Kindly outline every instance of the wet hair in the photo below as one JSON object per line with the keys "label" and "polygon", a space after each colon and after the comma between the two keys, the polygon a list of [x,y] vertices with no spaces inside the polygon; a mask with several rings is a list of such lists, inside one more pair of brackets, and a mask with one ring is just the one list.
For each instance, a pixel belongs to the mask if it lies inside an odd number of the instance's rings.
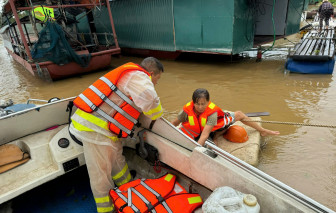
{"label": "wet hair", "polygon": [[153,57],[147,57],[141,62],[140,66],[144,68],[145,70],[149,72],[153,72],[155,75],[160,73],[165,71],[164,70],[162,63],[157,59]]}
{"label": "wet hair", "polygon": [[208,91],[206,89],[202,88],[199,88],[197,89],[193,92],[192,99],[192,101],[195,103],[197,103],[200,98],[205,98],[207,102],[208,101],[210,100],[210,96]]}

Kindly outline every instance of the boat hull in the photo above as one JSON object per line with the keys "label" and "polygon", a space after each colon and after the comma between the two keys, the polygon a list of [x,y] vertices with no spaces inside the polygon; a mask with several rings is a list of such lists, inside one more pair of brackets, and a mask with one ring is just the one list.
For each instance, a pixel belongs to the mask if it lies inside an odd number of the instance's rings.
{"label": "boat hull", "polygon": [[[8,52],[13,58],[15,60],[19,63],[34,76],[38,76],[44,78],[48,80],[57,80],[66,78],[72,76],[79,75],[99,70],[110,66],[111,56],[116,54],[120,54],[120,48],[111,49],[94,53],[91,54],[91,59],[87,67],[82,67],[78,64],[74,62],[71,62],[67,64],[62,65],[58,65],[50,61],[38,63],[30,63],[7,48],[6,48]],[[39,68],[35,65],[38,64]]]}

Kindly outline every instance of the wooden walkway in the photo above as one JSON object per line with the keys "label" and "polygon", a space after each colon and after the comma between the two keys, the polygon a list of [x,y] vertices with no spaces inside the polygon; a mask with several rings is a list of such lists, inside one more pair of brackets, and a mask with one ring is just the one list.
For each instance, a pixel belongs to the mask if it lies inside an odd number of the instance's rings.
{"label": "wooden walkway", "polygon": [[288,56],[296,60],[323,60],[321,61],[333,59],[335,52],[335,29],[325,29],[320,32],[314,29],[305,34],[305,36],[301,39],[300,43],[296,44],[293,52]]}
{"label": "wooden walkway", "polygon": [[[319,61],[326,61],[334,58],[335,52],[335,37],[336,39],[335,30],[333,27],[328,27],[331,29],[322,29],[321,33],[318,30],[318,25],[312,29],[307,33],[303,37],[298,44],[296,44],[293,51],[289,54],[289,57],[295,60]],[[319,21],[318,15],[315,15],[314,23]]]}

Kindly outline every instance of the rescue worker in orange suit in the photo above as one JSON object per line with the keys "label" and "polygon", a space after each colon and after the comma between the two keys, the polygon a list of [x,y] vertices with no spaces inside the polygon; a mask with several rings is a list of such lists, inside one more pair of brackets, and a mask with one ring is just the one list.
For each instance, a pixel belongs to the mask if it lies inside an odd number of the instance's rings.
{"label": "rescue worker in orange suit", "polygon": [[217,106],[212,102],[210,101],[210,97],[209,93],[206,89],[200,88],[195,90],[192,96],[192,101],[186,104],[183,109],[178,115],[176,119],[172,121],[173,126],[178,126],[181,122],[182,124],[181,130],[195,140],[201,145],[203,146],[208,138],[219,134],[223,134],[230,125],[237,121],[241,121],[245,124],[259,131],[261,136],[274,135],[279,135],[279,132],[266,129],[254,122],[245,122],[241,120],[251,120],[244,113],[240,111],[230,112],[225,112]]}
{"label": "rescue worker in orange suit", "polygon": [[[160,100],[154,88],[164,71],[163,66],[157,58],[149,57],[143,60],[140,65],[132,63],[128,63],[117,68],[111,71],[99,79],[83,92],[74,100],[74,104],[78,108],[71,118],[70,133],[83,143],[84,154],[89,175],[91,188],[97,207],[97,212],[114,212],[114,207],[109,194],[109,190],[128,182],[132,179],[128,166],[122,153],[122,145],[120,139],[129,136],[134,123],[129,121],[135,121],[141,112],[154,121],[163,115]],[[132,101],[134,105],[130,105],[127,101]],[[109,94],[110,87],[113,91]]]}

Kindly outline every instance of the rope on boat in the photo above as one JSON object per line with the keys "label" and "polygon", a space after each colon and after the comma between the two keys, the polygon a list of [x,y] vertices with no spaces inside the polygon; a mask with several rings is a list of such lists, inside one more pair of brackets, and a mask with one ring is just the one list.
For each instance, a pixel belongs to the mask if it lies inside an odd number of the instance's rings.
{"label": "rope on boat", "polygon": [[336,128],[336,126],[334,125],[317,124],[298,123],[294,122],[286,122],[274,121],[270,121],[254,120],[241,120],[244,122],[257,122],[264,123],[279,124],[294,125],[305,126],[322,127],[332,128]]}

